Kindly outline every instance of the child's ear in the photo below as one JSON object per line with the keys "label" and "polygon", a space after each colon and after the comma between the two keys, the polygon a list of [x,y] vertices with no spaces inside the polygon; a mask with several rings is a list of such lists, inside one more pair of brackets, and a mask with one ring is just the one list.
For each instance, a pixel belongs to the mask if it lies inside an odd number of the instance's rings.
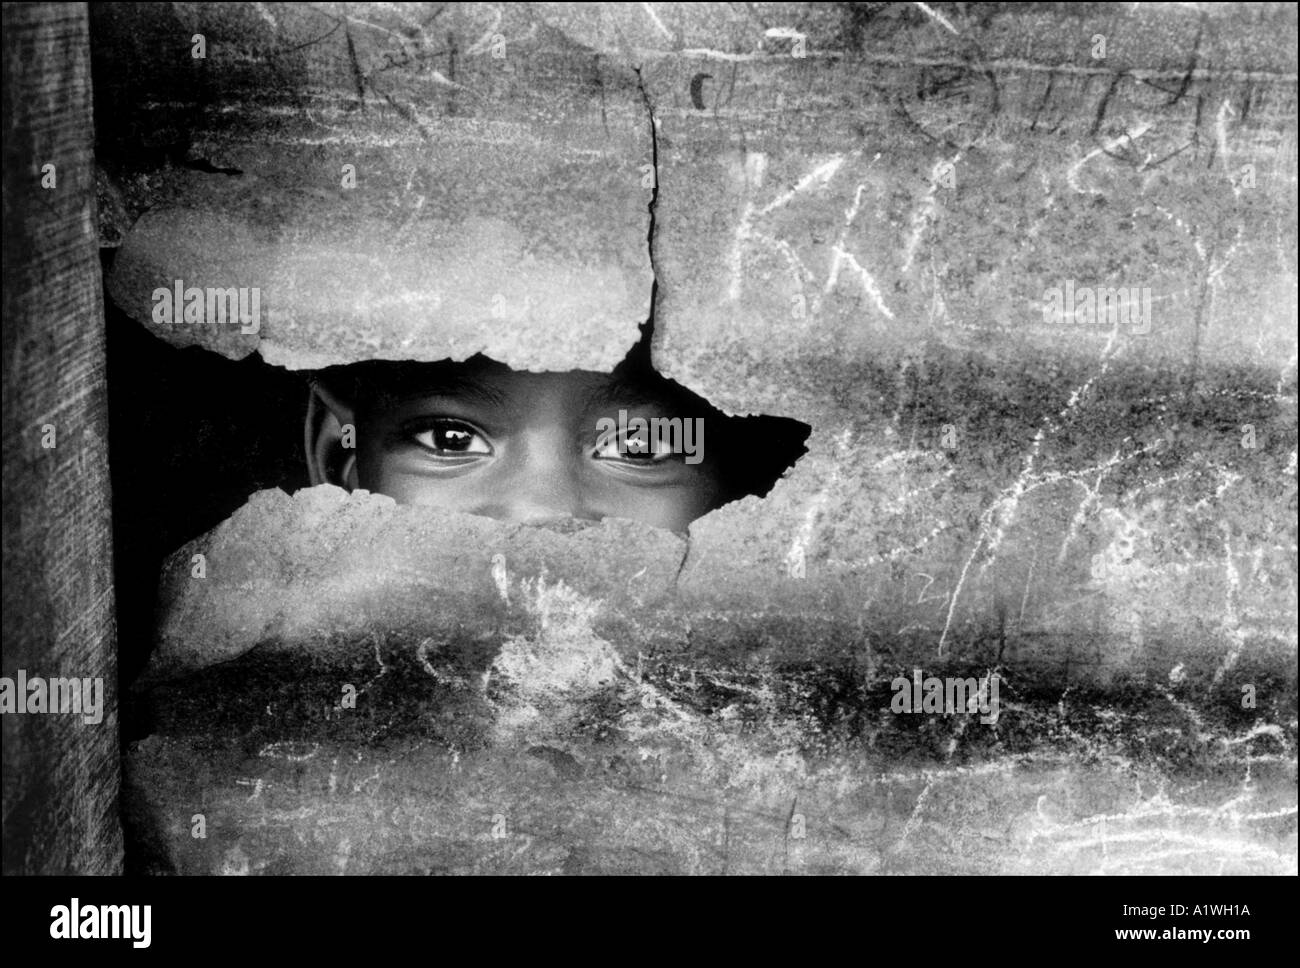
{"label": "child's ear", "polygon": [[355,414],[353,406],[331,391],[323,382],[313,380],[305,425],[305,446],[311,485],[330,483],[351,491],[358,487],[357,464],[355,444]]}

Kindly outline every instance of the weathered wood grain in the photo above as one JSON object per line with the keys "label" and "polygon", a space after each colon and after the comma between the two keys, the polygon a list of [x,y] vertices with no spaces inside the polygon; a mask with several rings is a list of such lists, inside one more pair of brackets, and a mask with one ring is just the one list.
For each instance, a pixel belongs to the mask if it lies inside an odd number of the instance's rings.
{"label": "weathered wood grain", "polygon": [[[78,714],[5,714],[3,722],[3,869],[6,874],[109,874],[121,869],[122,845],[117,809],[120,758],[116,711],[116,673],[102,292],[95,231],[93,143],[88,22],[84,4],[6,4],[3,9],[4,231],[3,342],[3,675],[104,678],[105,715],[93,726]],[[42,187],[42,165],[55,165],[53,187]]]}

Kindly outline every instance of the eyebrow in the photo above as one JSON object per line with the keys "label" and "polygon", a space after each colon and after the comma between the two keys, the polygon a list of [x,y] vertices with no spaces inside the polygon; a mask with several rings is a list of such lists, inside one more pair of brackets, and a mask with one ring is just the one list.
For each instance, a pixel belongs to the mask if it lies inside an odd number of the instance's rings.
{"label": "eyebrow", "polygon": [[505,395],[499,390],[477,377],[451,374],[430,379],[426,378],[417,385],[413,384],[390,391],[390,399],[396,403],[402,403],[413,399],[434,396],[470,398],[488,406],[503,407],[506,402]]}
{"label": "eyebrow", "polygon": [[619,405],[628,406],[655,404],[670,407],[680,403],[684,409],[689,407],[691,401],[685,393],[666,381],[648,380],[637,376],[615,373],[606,381],[594,387],[588,392],[585,402],[586,410],[597,410]]}

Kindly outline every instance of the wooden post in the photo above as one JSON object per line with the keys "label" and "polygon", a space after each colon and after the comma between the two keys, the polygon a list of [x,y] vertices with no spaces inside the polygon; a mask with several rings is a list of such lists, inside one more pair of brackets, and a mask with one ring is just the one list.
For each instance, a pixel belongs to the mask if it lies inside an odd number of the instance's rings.
{"label": "wooden post", "polygon": [[88,20],[85,4],[35,3],[3,5],[3,675],[8,678],[102,680],[100,722],[83,712],[5,712],[3,716],[3,873],[8,874],[112,874],[122,870],[122,842],[118,815],[119,743],[105,375],[105,333],[95,219],[95,190]]}

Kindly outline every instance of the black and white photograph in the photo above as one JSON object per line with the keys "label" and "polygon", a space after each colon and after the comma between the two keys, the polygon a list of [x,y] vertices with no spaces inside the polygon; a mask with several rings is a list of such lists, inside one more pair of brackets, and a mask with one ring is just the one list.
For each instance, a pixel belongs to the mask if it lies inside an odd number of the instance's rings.
{"label": "black and white photograph", "polygon": [[[3,4],[3,871],[6,891],[34,905],[22,936],[91,953],[162,947],[185,926],[167,901],[208,895],[210,907],[411,892],[411,876],[896,878],[917,897],[998,896],[1062,945],[1253,958],[1287,930],[1252,901],[1258,877],[1297,876],[1297,6],[1285,3],[90,3]],[[900,931],[938,920],[920,909],[895,915]],[[228,877],[286,878],[268,893]]]}

